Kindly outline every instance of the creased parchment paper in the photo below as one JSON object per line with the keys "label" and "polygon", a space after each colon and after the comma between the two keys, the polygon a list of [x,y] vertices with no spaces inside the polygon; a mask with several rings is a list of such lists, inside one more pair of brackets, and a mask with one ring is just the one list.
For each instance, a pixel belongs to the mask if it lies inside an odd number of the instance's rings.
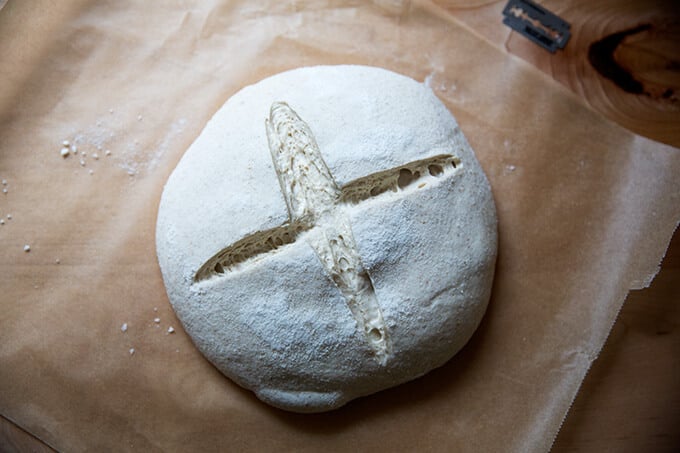
{"label": "creased parchment paper", "polygon": [[[60,451],[398,451],[547,451],[588,368],[600,350],[629,289],[643,287],[651,280],[680,216],[680,152],[632,134],[590,111],[565,89],[521,61],[497,49],[429,3],[301,1],[296,2],[176,1],[158,2],[73,0],[56,2],[9,1],[0,12],[0,176],[8,193],[0,195],[0,404],[0,413]],[[455,115],[489,177],[498,209],[500,248],[492,299],[483,324],[463,351],[443,367],[418,380],[353,402],[334,413],[295,416],[269,407],[219,374],[195,349],[170,309],[156,260],[154,233],[159,196],[169,173],[214,112],[238,89],[280,71],[306,65],[342,63],[377,65],[426,82]],[[78,155],[60,156],[63,139],[77,147]]]}

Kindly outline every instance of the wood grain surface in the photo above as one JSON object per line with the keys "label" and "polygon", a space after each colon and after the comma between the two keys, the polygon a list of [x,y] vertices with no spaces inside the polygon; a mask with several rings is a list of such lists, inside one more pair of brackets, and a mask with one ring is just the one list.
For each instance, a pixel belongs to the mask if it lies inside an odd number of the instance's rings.
{"label": "wood grain surface", "polygon": [[[680,7],[678,0],[606,0],[595,2],[588,0],[550,0],[537,2],[572,24],[572,38],[564,50],[552,55],[502,24],[502,10],[507,1],[469,0],[438,0],[434,2],[489,41],[533,65],[573,91],[595,110],[628,129],[649,138],[680,147]],[[631,292],[601,354],[589,372],[556,440],[553,451],[558,452],[666,452],[680,452],[680,275],[680,234],[676,233],[657,276],[648,289]],[[0,452],[53,451],[32,436],[0,416]]]}
{"label": "wood grain surface", "polygon": [[571,24],[572,37],[564,50],[551,54],[499,22],[506,1],[494,1],[436,0],[438,5],[496,45],[525,60],[569,88],[595,110],[633,132],[676,147],[680,146],[680,33],[680,3],[676,0],[602,0],[595,2],[588,0],[549,0],[537,2]]}

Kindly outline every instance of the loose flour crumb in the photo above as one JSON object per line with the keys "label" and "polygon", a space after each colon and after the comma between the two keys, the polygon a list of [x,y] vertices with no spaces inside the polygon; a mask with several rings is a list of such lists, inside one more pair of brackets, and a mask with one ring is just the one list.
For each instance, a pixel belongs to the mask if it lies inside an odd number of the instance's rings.
{"label": "loose flour crumb", "polygon": [[25,246],[24,244],[23,250],[26,252],[30,252],[31,248],[30,245],[26,244]]}
{"label": "loose flour crumb", "polygon": [[170,327],[168,327],[167,331],[170,335],[171,334],[175,332],[175,330],[171,325]]}
{"label": "loose flour crumb", "polygon": [[129,350],[129,354],[132,355],[135,353],[135,349],[134,348],[130,348]]}
{"label": "loose flour crumb", "polygon": [[121,329],[122,332],[126,332],[128,329],[128,325],[127,323],[123,323],[120,329]]}
{"label": "loose flour crumb", "polygon": [[154,323],[158,323],[156,324],[160,323],[160,318],[154,318]]}
{"label": "loose flour crumb", "polygon": [[70,149],[66,147],[62,147],[60,153],[63,158],[69,157],[68,156],[70,153]]}
{"label": "loose flour crumb", "polygon": [[58,257],[55,261],[56,264],[60,264],[60,260]]}
{"label": "loose flour crumb", "polygon": [[2,185],[5,186],[9,183],[7,181],[6,179],[2,179]]}

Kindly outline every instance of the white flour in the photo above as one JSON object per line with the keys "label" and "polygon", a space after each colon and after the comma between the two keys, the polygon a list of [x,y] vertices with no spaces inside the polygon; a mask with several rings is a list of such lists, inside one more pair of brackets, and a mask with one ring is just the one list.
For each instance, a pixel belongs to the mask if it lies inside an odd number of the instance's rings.
{"label": "white flour", "polygon": [[382,69],[354,66],[302,68],[277,75],[237,92],[215,115],[187,152],[167,182],[160,205],[156,236],[159,261],[170,300],[185,329],[201,352],[221,371],[271,405],[298,412],[315,412],[333,409],[355,398],[407,381],[443,364],[465,344],[481,320],[489,297],[496,251],[496,216],[488,182],[453,117],[425,85]]}

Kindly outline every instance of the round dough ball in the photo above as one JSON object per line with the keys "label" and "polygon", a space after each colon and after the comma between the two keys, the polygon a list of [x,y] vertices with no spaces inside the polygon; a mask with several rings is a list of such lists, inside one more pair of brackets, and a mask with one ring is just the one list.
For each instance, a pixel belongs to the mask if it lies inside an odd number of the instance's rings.
{"label": "round dough ball", "polygon": [[278,74],[239,91],[222,106],[183,157],[166,184],[160,204],[157,226],[157,253],[170,303],[197,347],[222,373],[275,407],[298,412],[317,412],[333,409],[357,398],[416,378],[445,363],[468,341],[486,310],[493,278],[497,239],[495,209],[488,181],[453,117],[426,85],[384,69],[358,66],[321,66],[302,68]]}

